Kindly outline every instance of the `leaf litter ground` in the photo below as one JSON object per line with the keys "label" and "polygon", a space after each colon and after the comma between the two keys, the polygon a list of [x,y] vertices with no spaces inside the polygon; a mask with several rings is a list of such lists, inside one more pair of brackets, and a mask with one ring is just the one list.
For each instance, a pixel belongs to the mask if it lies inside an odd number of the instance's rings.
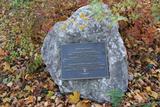
{"label": "leaf litter ground", "polygon": [[[98,104],[95,102],[90,101],[86,99],[79,99],[79,92],[74,92],[70,95],[61,95],[58,88],[46,70],[43,64],[33,69],[34,73],[27,70],[27,63],[33,63],[33,58],[36,54],[40,54],[40,48],[42,44],[43,40],[45,36],[49,30],[56,22],[65,20],[77,9],[82,6],[86,4],[86,1],[81,0],[77,2],[73,0],[37,0],[26,3],[19,6],[13,6],[11,2],[7,0],[5,0],[0,2],[0,48],[0,106],[3,107],[17,106],[20,107],[26,106],[35,107],[65,107],[63,106],[70,107],[90,107],[91,105],[95,107],[111,107],[111,104],[107,103],[103,104]],[[130,78],[128,91],[126,92],[125,97],[122,102],[121,106],[126,107],[130,107],[131,105],[140,106],[144,105],[145,103],[152,104],[153,107],[160,105],[160,40],[160,23],[150,27],[156,28],[153,33],[155,34],[154,38],[153,43],[145,45],[147,44],[144,41],[139,39],[135,39],[134,36],[129,36],[123,35],[123,39],[127,48],[129,64],[129,72]],[[24,45],[20,46],[23,36],[28,37],[29,44],[33,44],[34,50],[33,52],[23,51]],[[12,53],[5,48],[5,43],[11,40],[15,41],[14,43],[11,50],[15,52]],[[120,28],[127,27],[123,24],[120,24]],[[125,29],[120,29],[122,33]],[[17,55],[16,51],[20,50],[20,51]],[[6,58],[13,58],[11,60]],[[30,48],[29,45],[25,46]],[[132,32],[136,35],[138,34]],[[13,57],[6,57],[11,56]]]}

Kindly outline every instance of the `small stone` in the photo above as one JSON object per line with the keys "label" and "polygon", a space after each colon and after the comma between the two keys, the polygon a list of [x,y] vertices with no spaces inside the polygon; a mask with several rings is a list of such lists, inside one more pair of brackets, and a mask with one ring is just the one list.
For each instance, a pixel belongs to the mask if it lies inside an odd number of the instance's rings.
{"label": "small stone", "polygon": [[42,97],[38,96],[37,99],[37,101],[41,101]]}
{"label": "small stone", "polygon": [[6,85],[9,87],[11,87],[13,84],[13,82],[10,82]]}
{"label": "small stone", "polygon": [[128,75],[128,80],[132,81],[134,77],[133,74],[129,74],[131,75]]}
{"label": "small stone", "polygon": [[48,107],[49,103],[47,102],[45,102],[44,105],[46,107]]}
{"label": "small stone", "polygon": [[55,94],[54,96],[53,96],[49,99],[55,100],[56,98]]}

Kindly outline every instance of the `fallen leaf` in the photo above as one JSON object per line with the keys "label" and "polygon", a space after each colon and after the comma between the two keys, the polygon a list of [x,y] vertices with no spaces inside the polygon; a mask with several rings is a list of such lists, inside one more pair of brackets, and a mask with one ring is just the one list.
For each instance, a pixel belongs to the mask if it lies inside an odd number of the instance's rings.
{"label": "fallen leaf", "polygon": [[158,94],[157,92],[153,91],[152,91],[151,87],[147,86],[149,87],[146,87],[146,91],[147,91],[149,95],[156,99],[157,99],[159,95]]}
{"label": "fallen leaf", "polygon": [[[59,97],[55,98],[55,104],[56,106],[54,107],[60,106],[58,105],[64,105],[64,101]],[[64,106],[62,106],[62,107],[63,107]]]}
{"label": "fallen leaf", "polygon": [[152,107],[158,107],[158,103],[154,102],[152,103]]}
{"label": "fallen leaf", "polygon": [[159,96],[157,92],[153,91],[152,90],[150,94],[149,92],[149,95],[156,99],[158,99],[158,95]]}
{"label": "fallen leaf", "polygon": [[25,99],[27,104],[34,103],[36,101],[36,97],[34,96],[30,96]]}
{"label": "fallen leaf", "polygon": [[10,82],[6,85],[9,87],[11,87],[13,84],[13,82]]}
{"label": "fallen leaf", "polygon": [[151,92],[152,91],[150,86],[147,86],[146,89],[147,92]]}
{"label": "fallen leaf", "polygon": [[49,106],[49,102],[47,100],[44,104],[45,107],[48,107]]}
{"label": "fallen leaf", "polygon": [[95,103],[93,103],[92,106],[95,107],[104,107],[102,105]]}
{"label": "fallen leaf", "polygon": [[5,105],[1,105],[1,107],[8,107],[12,106],[8,103],[3,104]]}
{"label": "fallen leaf", "polygon": [[52,91],[48,91],[47,97],[51,98],[54,94],[54,92]]}
{"label": "fallen leaf", "polygon": [[69,103],[74,104],[76,104],[80,99],[80,93],[78,91],[74,91],[73,94],[69,95],[68,97]]}
{"label": "fallen leaf", "polygon": [[30,91],[28,92],[33,92],[33,88],[28,85],[26,85],[24,89],[25,90]]}
{"label": "fallen leaf", "polygon": [[55,86],[54,82],[50,79],[48,79],[48,85],[49,83],[48,88],[50,90],[54,90]]}
{"label": "fallen leaf", "polygon": [[87,4],[87,0],[77,0],[79,5],[86,5]]}
{"label": "fallen leaf", "polygon": [[[77,107],[91,107],[91,102],[88,100],[84,100],[79,102],[78,102],[76,106]],[[95,107],[96,107],[96,106],[95,105]]]}
{"label": "fallen leaf", "polygon": [[148,58],[146,58],[145,61],[150,64],[153,64],[155,67],[157,64],[157,62]]}
{"label": "fallen leaf", "polygon": [[9,63],[5,62],[3,64],[3,71],[12,71]]}
{"label": "fallen leaf", "polygon": [[7,92],[3,92],[5,93],[0,94],[1,99],[2,98],[6,96],[7,94]]}
{"label": "fallen leaf", "polygon": [[8,102],[8,104],[11,100],[12,99],[5,97],[7,98],[3,98],[3,102],[6,103]]}
{"label": "fallen leaf", "polygon": [[143,97],[141,95],[137,93],[138,94],[134,95],[134,98],[140,103],[145,102],[145,98],[144,100]]}
{"label": "fallen leaf", "polygon": [[1,57],[5,55],[5,51],[1,48],[0,49],[0,57]]}
{"label": "fallen leaf", "polygon": [[17,107],[20,107],[24,106],[25,101],[23,100],[25,99],[19,99],[16,104]]}
{"label": "fallen leaf", "polygon": [[[5,95],[5,92],[7,92],[8,88],[5,84],[5,83],[3,83],[3,80],[2,83],[0,83],[0,93],[2,94],[0,95],[1,98],[3,96],[3,94]],[[3,92],[3,94],[1,93],[1,91]],[[5,91],[5,92],[2,91]],[[7,83],[6,83],[7,84]],[[2,95],[2,96],[1,95]]]}

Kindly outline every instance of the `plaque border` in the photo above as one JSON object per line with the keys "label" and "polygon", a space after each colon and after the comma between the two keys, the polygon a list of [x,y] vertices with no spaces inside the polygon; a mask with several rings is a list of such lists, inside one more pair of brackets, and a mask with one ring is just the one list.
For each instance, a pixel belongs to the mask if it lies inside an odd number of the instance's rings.
{"label": "plaque border", "polygon": [[[61,71],[60,75],[60,79],[64,81],[77,80],[81,80],[96,79],[100,79],[104,78],[109,79],[110,78],[109,65],[108,57],[108,53],[106,53],[106,49],[107,50],[105,46],[105,42],[83,42],[85,43],[81,42],[83,43],[68,43],[61,45],[60,46],[60,69],[61,67],[60,73]],[[92,77],[88,77],[84,78],[86,77],[82,78],[74,78],[64,79],[62,76],[62,59],[61,61],[62,57],[61,59],[62,55],[62,46],[69,45],[73,45],[76,44],[76,45],[80,44],[78,45],[83,44],[98,44],[96,43],[100,43],[104,44],[105,56],[105,71],[107,75],[105,76],[107,77],[103,76],[105,77],[100,76]],[[108,72],[107,70],[108,68]]]}

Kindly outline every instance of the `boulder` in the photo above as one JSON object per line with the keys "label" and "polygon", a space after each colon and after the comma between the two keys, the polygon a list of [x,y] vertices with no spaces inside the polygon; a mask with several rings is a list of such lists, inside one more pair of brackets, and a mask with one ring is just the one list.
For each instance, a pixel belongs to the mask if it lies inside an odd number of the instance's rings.
{"label": "boulder", "polygon": [[[46,65],[48,71],[55,82],[59,87],[61,93],[69,93],[75,91],[79,91],[81,95],[82,98],[87,98],[91,100],[99,102],[103,102],[110,101],[110,97],[105,94],[113,89],[119,89],[123,91],[124,93],[127,89],[128,85],[128,67],[127,60],[126,55],[127,57],[126,49],[124,45],[123,41],[118,30],[119,27],[117,23],[113,24],[111,19],[110,17],[106,17],[99,21],[95,19],[94,15],[96,14],[92,11],[90,4],[86,6],[80,8],[69,17],[66,21],[58,22],[57,22],[53,27],[48,33],[44,41],[41,51],[44,62]],[[72,43],[86,43],[89,42],[94,42],[92,43],[100,42],[104,42],[105,44],[106,51],[106,55],[108,58],[109,68],[110,78],[93,79],[83,80],[74,80],[62,81],[61,78],[61,69],[60,46],[65,44]],[[102,4],[104,11],[109,16],[111,15],[110,11],[107,5],[106,4]]]}

